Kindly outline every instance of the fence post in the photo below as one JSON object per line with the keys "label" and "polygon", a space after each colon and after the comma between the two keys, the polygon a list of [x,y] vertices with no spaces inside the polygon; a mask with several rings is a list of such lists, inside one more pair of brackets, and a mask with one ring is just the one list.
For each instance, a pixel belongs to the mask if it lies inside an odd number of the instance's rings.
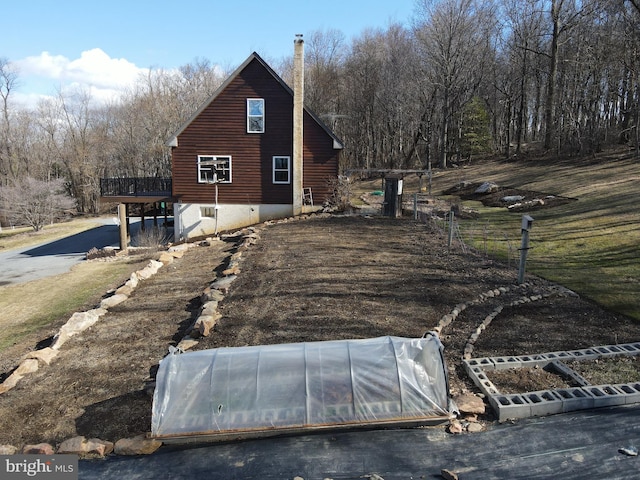
{"label": "fence post", "polygon": [[414,193],[413,200],[413,213],[414,211],[413,219],[416,220],[418,219],[418,213],[417,209],[418,203],[418,193]]}
{"label": "fence post", "polygon": [[449,217],[449,223],[448,248],[450,249],[452,244],[454,232],[454,223],[455,219],[454,208],[453,205],[450,210]]}
{"label": "fence post", "polygon": [[520,252],[520,260],[518,278],[518,284],[524,283],[524,279],[525,271],[526,260],[529,248],[529,230],[531,229],[534,219],[528,215],[523,215],[522,220],[522,238]]}

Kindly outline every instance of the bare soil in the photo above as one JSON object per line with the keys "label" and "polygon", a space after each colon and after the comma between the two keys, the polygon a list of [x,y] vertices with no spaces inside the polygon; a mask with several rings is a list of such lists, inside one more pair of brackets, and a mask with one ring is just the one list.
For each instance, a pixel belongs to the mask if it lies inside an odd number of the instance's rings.
{"label": "bare soil", "polygon": [[[457,245],[448,250],[446,236],[432,224],[411,219],[335,215],[258,227],[260,240],[243,254],[240,273],[219,308],[223,316],[210,336],[201,340],[196,349],[291,342],[372,337],[386,335],[418,337],[433,329],[459,303],[468,306],[442,334],[452,394],[476,390],[464,373],[460,361],[465,343],[481,321],[499,305],[507,305],[522,296],[553,292],[540,301],[504,308],[477,341],[474,356],[521,355],[640,340],[640,325],[632,320],[603,310],[594,304],[564,292],[540,278],[528,277],[526,287],[516,285],[517,271]],[[222,241],[194,248],[150,279],[143,281],[128,300],[113,309],[91,328],[66,343],[52,364],[23,379],[16,388],[0,396],[0,444],[22,445],[43,442],[58,443],[77,434],[112,441],[150,431],[151,399],[144,389],[170,345],[175,345],[198,314],[201,293],[224,269],[229,256],[236,250],[239,237],[227,237]],[[477,302],[482,293],[506,287],[509,292]],[[3,365],[17,364],[19,358],[3,359]]]}

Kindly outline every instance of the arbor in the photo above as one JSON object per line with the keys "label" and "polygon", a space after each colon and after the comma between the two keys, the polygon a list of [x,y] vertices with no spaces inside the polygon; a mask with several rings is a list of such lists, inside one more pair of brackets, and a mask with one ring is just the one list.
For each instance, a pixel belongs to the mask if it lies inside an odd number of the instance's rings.
{"label": "arbor", "polygon": [[32,227],[34,231],[39,231],[47,224],[63,217],[65,212],[74,208],[75,201],[65,193],[64,181],[60,179],[45,181],[38,180],[32,177],[26,177],[15,181],[12,185],[0,186],[0,199],[4,208],[5,215],[13,224],[26,224]]}

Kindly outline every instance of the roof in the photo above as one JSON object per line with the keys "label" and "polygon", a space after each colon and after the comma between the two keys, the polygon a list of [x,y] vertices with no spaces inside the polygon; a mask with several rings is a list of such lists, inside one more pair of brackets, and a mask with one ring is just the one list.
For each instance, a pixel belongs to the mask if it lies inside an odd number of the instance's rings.
{"label": "roof", "polygon": [[[253,52],[222,84],[198,109],[179,129],[171,138],[167,143],[167,146],[178,147],[178,136],[207,108],[226,88],[253,60],[258,61],[273,78],[292,96],[295,95],[293,91],[279,75],[255,52]],[[315,114],[306,107],[303,109],[313,118],[316,123],[320,125],[333,140],[334,144],[334,149],[343,149],[343,143],[327,125]]]}

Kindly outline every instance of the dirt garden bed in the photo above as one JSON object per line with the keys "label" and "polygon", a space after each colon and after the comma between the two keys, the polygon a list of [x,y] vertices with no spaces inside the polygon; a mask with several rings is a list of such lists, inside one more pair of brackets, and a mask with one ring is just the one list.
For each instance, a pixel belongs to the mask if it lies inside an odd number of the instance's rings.
{"label": "dirt garden bed", "polygon": [[494,184],[490,182],[485,183],[471,182],[462,182],[445,191],[444,195],[455,195],[464,200],[476,200],[481,201],[483,205],[490,207],[505,207],[514,212],[529,212],[545,208],[560,206],[577,200],[577,199],[556,195],[552,195],[530,190],[525,190]]}
{"label": "dirt garden bed", "polygon": [[[509,394],[583,386],[576,381],[551,368],[526,368],[486,371],[487,378],[493,383],[500,393]],[[607,385],[640,382],[640,360],[638,356],[627,355],[616,357],[594,359],[596,360],[570,361],[564,362],[568,367],[582,377],[591,385]]]}
{"label": "dirt garden bed", "polygon": [[[382,217],[334,216],[259,227],[260,240],[244,253],[239,276],[218,308],[223,315],[210,336],[201,340],[195,349],[392,335],[415,337],[433,329],[442,317],[464,302],[467,308],[441,332],[453,395],[475,390],[460,364],[465,344],[480,322],[501,304],[502,311],[476,341],[474,356],[520,355],[640,340],[640,325],[627,318],[606,311],[539,278],[529,277],[525,286],[516,285],[517,271],[456,245],[449,251],[445,235],[434,224]],[[151,398],[143,389],[171,345],[176,345],[199,311],[201,293],[225,266],[225,260],[236,248],[233,238],[192,249],[151,278],[142,282],[127,301],[113,308],[94,326],[66,343],[53,363],[22,380],[16,388],[0,396],[0,444],[58,443],[77,434],[111,441],[150,431]],[[34,345],[13,348],[16,363],[20,353]],[[539,300],[518,304],[514,300],[541,296]],[[3,365],[10,365],[12,358],[4,354]]]}

